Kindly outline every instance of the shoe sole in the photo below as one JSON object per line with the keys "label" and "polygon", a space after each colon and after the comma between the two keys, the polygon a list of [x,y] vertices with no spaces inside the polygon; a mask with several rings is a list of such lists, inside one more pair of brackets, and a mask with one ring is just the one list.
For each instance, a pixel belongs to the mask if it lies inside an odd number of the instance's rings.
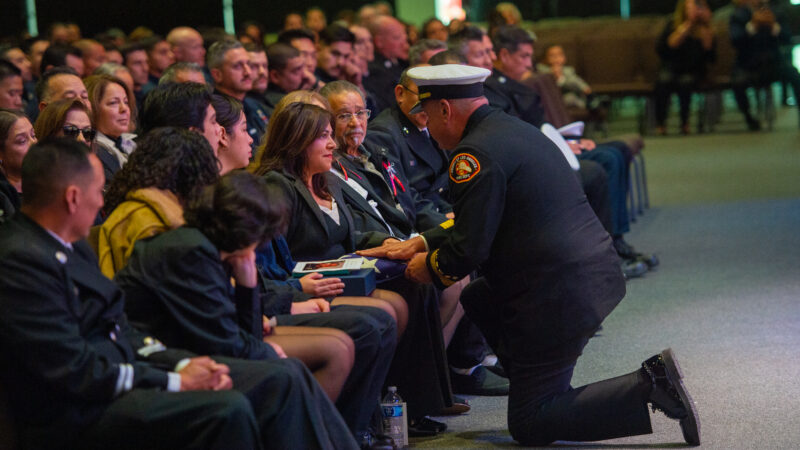
{"label": "shoe sole", "polygon": [[670,381],[676,388],[683,404],[687,409],[687,417],[680,420],[680,424],[686,443],[696,446],[700,444],[700,422],[698,413],[695,404],[682,381],[683,377],[683,373],[671,348],[668,348],[661,353],[667,370],[667,376]]}

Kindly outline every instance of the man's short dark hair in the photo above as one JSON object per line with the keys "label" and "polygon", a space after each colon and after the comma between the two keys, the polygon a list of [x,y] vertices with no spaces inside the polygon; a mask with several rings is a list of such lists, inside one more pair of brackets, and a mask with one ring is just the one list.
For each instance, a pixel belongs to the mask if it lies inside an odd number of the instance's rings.
{"label": "man's short dark hair", "polygon": [[173,126],[183,128],[193,127],[202,130],[207,109],[211,102],[211,95],[206,85],[192,82],[186,83],[168,83],[158,86],[149,93],[145,101],[142,117],[142,128],[143,132],[159,127]]}
{"label": "man's short dark hair", "polygon": [[449,36],[448,43],[449,50],[453,50],[464,56],[466,55],[469,41],[482,41],[484,36],[486,33],[478,27],[473,25],[467,25],[457,32]]}
{"label": "man's short dark hair", "polygon": [[177,73],[180,72],[194,72],[203,75],[203,70],[197,63],[183,61],[174,63],[166,68],[158,82],[158,85],[172,83],[176,83]]}
{"label": "man's short dark hair", "polygon": [[37,97],[40,101],[44,101],[49,95],[49,80],[55,76],[60,75],[72,75],[80,77],[74,69],[68,66],[57,66],[49,69],[43,73],[41,77],[37,82],[35,88],[35,92]]}
{"label": "man's short dark hair", "polygon": [[271,239],[283,230],[287,216],[287,208],[278,189],[267,184],[263,178],[244,171],[234,171],[224,176],[214,184],[206,187],[198,199],[190,204],[184,214],[188,226],[196,228],[211,241],[218,250],[228,252],[243,249],[255,243],[260,244]]}
{"label": "man's short dark hair", "polygon": [[295,48],[288,44],[280,42],[271,44],[267,47],[266,52],[269,63],[269,70],[283,71],[287,67],[289,60],[300,56],[300,52]]}
{"label": "man's short dark hair", "polygon": [[73,139],[63,138],[48,138],[32,146],[27,153],[22,164],[22,187],[25,194],[22,201],[22,205],[37,208],[41,208],[47,206],[60,197],[63,190],[69,185],[85,179],[92,170],[89,155],[92,151],[88,146]]}
{"label": "man's short dark hair", "polygon": [[325,45],[330,45],[336,42],[346,42],[352,44],[355,42],[355,35],[347,28],[337,23],[335,23],[328,26],[319,33],[319,42]]}
{"label": "man's short dark hair", "polygon": [[521,44],[533,44],[535,40],[531,33],[517,26],[501,26],[495,33],[492,40],[495,52],[499,53],[500,49],[505,49],[510,53],[516,52]]}
{"label": "man's short dark hair", "polygon": [[285,30],[278,34],[277,42],[286,44],[291,46],[291,41],[297,39],[308,39],[315,43],[316,41],[316,36],[313,31],[304,28],[300,29]]}
{"label": "man's short dark hair", "polygon": [[0,59],[0,81],[10,77],[19,76],[21,77],[22,73],[14,64],[4,59]]}
{"label": "man's short dark hair", "polygon": [[123,57],[123,61],[127,64],[127,59],[129,54],[138,51],[146,51],[146,47],[140,42],[132,42],[126,44],[119,48],[120,53]]}
{"label": "man's short dark hair", "polygon": [[430,50],[445,50],[448,48],[446,42],[434,39],[420,39],[414,45],[409,48],[409,55],[408,59],[410,67],[420,64],[423,53]]}
{"label": "man's short dark hair", "polygon": [[445,50],[434,55],[429,59],[428,63],[431,65],[454,64],[468,64],[465,56],[458,52],[453,50]]}
{"label": "man's short dark hair", "polygon": [[154,35],[143,39],[139,41],[144,48],[148,53],[152,51],[157,44],[166,40],[162,36],[158,35]]}
{"label": "man's short dark hair", "polygon": [[244,47],[247,52],[257,53],[258,52],[265,52],[265,50],[264,46],[258,43],[252,42],[248,42],[243,44]]}
{"label": "man's short dark hair", "polygon": [[43,54],[40,66],[40,70],[43,70],[49,66],[57,67],[66,65],[66,60],[68,55],[72,55],[80,58],[84,57],[82,51],[75,46],[62,44],[56,44],[48,47]]}

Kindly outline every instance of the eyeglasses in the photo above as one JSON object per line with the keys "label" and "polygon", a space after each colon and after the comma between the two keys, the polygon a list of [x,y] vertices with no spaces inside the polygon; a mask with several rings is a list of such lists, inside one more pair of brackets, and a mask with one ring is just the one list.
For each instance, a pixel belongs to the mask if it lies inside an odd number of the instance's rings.
{"label": "eyeglasses", "polygon": [[77,140],[78,135],[82,134],[84,138],[87,142],[93,140],[96,134],[96,132],[93,128],[89,127],[81,129],[73,125],[68,125],[63,127],[63,131],[64,135]]}
{"label": "eyeglasses", "polygon": [[418,96],[419,94],[419,92],[413,90],[405,86],[402,86],[403,89],[414,95]]}
{"label": "eyeglasses", "polygon": [[336,115],[335,118],[336,121],[342,123],[349,123],[354,116],[360,121],[365,120],[369,118],[371,114],[371,110],[367,109],[362,109],[354,114],[352,113],[341,113]]}

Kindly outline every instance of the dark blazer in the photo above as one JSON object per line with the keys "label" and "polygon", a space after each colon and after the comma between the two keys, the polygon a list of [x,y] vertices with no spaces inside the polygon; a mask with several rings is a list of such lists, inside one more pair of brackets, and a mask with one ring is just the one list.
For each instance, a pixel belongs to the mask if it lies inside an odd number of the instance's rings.
{"label": "dark blazer", "polygon": [[19,208],[21,204],[20,196],[15,187],[10,183],[2,172],[0,172],[0,223],[10,218]]}
{"label": "dark blazer", "polygon": [[159,336],[166,345],[179,347],[203,354],[214,354],[246,359],[271,359],[277,356],[269,344],[262,341],[261,310],[255,290],[238,286],[233,294],[229,275],[220,258],[219,250],[196,228],[181,227],[145,240],[138,241],[126,267],[117,272],[114,279],[125,292],[127,297],[126,310],[132,322],[141,328]]}
{"label": "dark blazer", "polygon": [[519,118],[539,128],[544,124],[544,109],[541,104],[539,96],[530,87],[510,78],[495,68],[492,74],[484,83],[484,93],[492,107],[502,110],[508,114]]}
{"label": "dark blazer", "polygon": [[407,61],[400,61],[393,63],[378,52],[376,52],[374,60],[368,64],[369,75],[364,77],[362,81],[364,88],[372,94],[375,100],[377,110],[372,112],[376,114],[385,109],[389,108],[395,104],[394,89],[398,82],[402,73],[408,66]]}
{"label": "dark blazer", "polygon": [[273,108],[267,106],[263,98],[257,94],[248,93],[242,102],[247,124],[247,131],[253,140],[252,147],[254,149],[260,144],[262,137],[265,133],[268,125],[269,119],[273,112]]}
{"label": "dark blazer", "polygon": [[[396,161],[395,168],[408,183],[407,188],[415,192],[422,198],[431,202],[436,211],[442,214],[452,211],[452,206],[447,199],[448,176],[447,171],[450,157],[440,149],[434,140],[423,133],[403,113],[395,104],[392,108],[382,111],[369,125],[366,140],[368,145],[385,147],[391,160]],[[422,214],[423,202],[417,205],[417,215]],[[431,227],[418,224],[417,229],[425,230]]]}
{"label": "dark blazer", "polygon": [[[422,197],[418,192],[409,188],[410,184],[399,169],[399,161],[391,157],[389,149],[380,142],[366,143],[361,149],[375,167],[376,171],[367,170],[363,165],[342,154],[337,154],[334,169],[345,172],[369,193],[370,198],[378,202],[378,209],[386,222],[391,226],[393,234],[404,238],[416,231],[422,231],[436,226],[447,220],[443,213],[438,212],[432,202]],[[354,216],[363,216],[368,223],[372,217],[378,221],[372,225],[382,225],[381,221],[361,196],[348,188],[342,188]],[[393,183],[390,171],[394,171],[397,178]],[[371,225],[366,223],[367,228]]]}
{"label": "dark blazer", "polygon": [[279,88],[270,84],[264,94],[263,97],[265,105],[273,112],[279,102],[287,93]]}
{"label": "dark blazer", "polygon": [[589,205],[572,171],[558,149],[537,129],[500,111],[483,106],[472,114],[465,128],[465,133],[453,154],[451,191],[457,220],[451,228],[424,233],[431,250],[426,263],[437,285],[447,285],[479,268],[494,296],[482,299],[493,312],[490,328],[503,335],[502,348],[526,359],[531,352],[556,342],[566,342],[575,337],[594,330],[624,296],[625,284],[611,239]]}
{"label": "dark blazer", "polygon": [[[114,399],[120,378],[122,364],[131,364],[134,372],[132,388],[166,388],[167,372],[145,362],[137,361],[137,349],[142,347],[145,335],[131,328],[123,311],[124,300],[120,289],[100,272],[96,259],[84,240],[73,244],[74,250],[67,249],[44,229],[24,214],[20,212],[0,227],[0,357],[0,377],[6,388],[13,415],[25,434],[26,429],[33,433],[75,432],[97,419]],[[181,355],[173,355],[164,361],[164,367],[171,367]]]}
{"label": "dark blazer", "polygon": [[[289,223],[285,236],[294,258],[301,261],[307,260],[334,259],[343,255],[331,253],[332,246],[340,243],[333,242],[322,212],[303,181],[284,171],[270,171],[264,177],[268,184],[278,187],[283,194],[289,208]],[[354,224],[353,219],[346,206],[338,179],[334,174],[326,174],[328,181],[328,186],[332,196],[339,206],[340,217],[347,223],[350,232],[345,242],[340,242],[347,253],[353,252],[358,249],[368,248],[380,245],[389,235],[385,233],[373,231],[364,232],[357,229]]]}
{"label": "dark blazer", "polygon": [[95,153],[100,160],[102,164],[105,177],[105,190],[109,187],[113,177],[121,168],[119,161],[115,155],[105,146],[99,143],[95,143]]}

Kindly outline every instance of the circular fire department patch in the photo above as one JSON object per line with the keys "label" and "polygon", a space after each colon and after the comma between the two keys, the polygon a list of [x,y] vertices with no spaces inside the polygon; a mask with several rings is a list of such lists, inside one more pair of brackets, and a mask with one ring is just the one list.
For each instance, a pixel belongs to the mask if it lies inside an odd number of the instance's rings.
{"label": "circular fire department patch", "polygon": [[456,183],[462,183],[470,180],[480,172],[480,164],[474,156],[466,153],[461,153],[454,157],[450,165],[449,171],[451,180]]}

